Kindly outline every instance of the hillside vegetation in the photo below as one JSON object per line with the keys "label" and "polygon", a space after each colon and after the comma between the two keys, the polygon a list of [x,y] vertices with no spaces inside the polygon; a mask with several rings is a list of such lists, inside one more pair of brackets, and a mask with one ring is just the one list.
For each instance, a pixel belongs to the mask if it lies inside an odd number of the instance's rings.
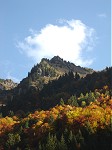
{"label": "hillside vegetation", "polygon": [[[40,109],[47,110],[55,106],[60,103],[60,100],[63,99],[65,104],[67,104],[67,100],[72,96],[80,97],[81,93],[85,94],[91,92],[89,91],[94,92],[95,89],[100,89],[104,86],[107,85],[111,90],[111,76],[112,68],[106,68],[105,70],[98,72],[93,72],[92,74],[88,74],[84,77],[79,77],[81,76],[77,73],[70,72],[66,73],[58,78],[58,79],[51,81],[50,80],[47,84],[43,84],[43,88],[40,90],[36,89],[38,88],[30,87],[28,88],[27,82],[24,87],[20,82],[20,85],[12,91],[11,96],[9,96],[8,102],[6,107],[1,108],[1,111],[4,116],[8,115],[9,112],[12,111],[15,113],[18,113],[18,111],[22,111],[26,113],[30,111],[30,112],[34,112],[35,110]],[[88,105],[89,105],[88,101],[87,104]],[[79,106],[81,105],[79,102]],[[42,85],[41,82],[40,85]],[[27,87],[27,88],[25,87],[26,85]],[[21,89],[20,87],[21,85]]]}
{"label": "hillside vegetation", "polygon": [[[41,107],[40,100],[38,99],[41,99],[39,95],[40,92],[45,86],[47,84],[50,82],[57,80],[62,76],[71,72],[75,75],[76,71],[81,77],[85,77],[88,74],[90,74],[94,72],[92,69],[80,67],[81,66],[76,66],[75,64],[68,62],[64,60],[58,56],[55,56],[50,60],[46,58],[43,58],[40,63],[39,63],[35,65],[32,68],[30,72],[28,72],[28,76],[21,81],[18,85],[14,83],[10,80],[0,80],[0,106],[5,105],[3,106],[7,105],[7,108],[4,108],[7,110],[3,110],[2,108],[2,112],[5,116],[6,115],[8,114],[5,112],[9,112],[11,110],[16,111],[21,109],[25,111],[25,112],[34,110],[35,108],[35,106],[37,106],[36,109],[40,107]],[[1,113],[1,109],[0,107],[0,111]]]}
{"label": "hillside vegetation", "polygon": [[[104,86],[101,90],[95,89],[95,91],[91,93],[82,94],[77,98],[72,96],[68,101],[66,105],[64,104],[64,100],[61,99],[60,104],[46,111],[42,110],[40,111],[38,110],[33,113],[29,113],[26,117],[21,118],[21,116],[13,116],[11,117],[7,116],[4,118],[0,117],[0,149],[3,150],[26,150],[24,149],[31,150],[100,150],[98,149],[105,150],[111,150],[111,146],[112,120],[112,116],[111,112],[112,106],[112,100],[110,96],[110,91],[108,86]],[[80,104],[82,106],[77,106]],[[89,105],[87,106],[87,102]]]}

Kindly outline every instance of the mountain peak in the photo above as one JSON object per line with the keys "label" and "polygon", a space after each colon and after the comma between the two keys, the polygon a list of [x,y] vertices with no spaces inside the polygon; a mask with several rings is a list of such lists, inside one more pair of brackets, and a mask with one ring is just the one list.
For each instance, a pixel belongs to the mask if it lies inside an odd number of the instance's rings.
{"label": "mountain peak", "polygon": [[50,60],[46,58],[42,58],[40,63],[46,61],[48,62]]}
{"label": "mountain peak", "polygon": [[68,61],[68,62],[64,60],[58,56],[54,56],[52,59],[42,58],[40,63],[36,65],[34,65],[34,66],[28,74],[28,77],[27,77],[20,82],[19,86],[23,88],[35,87],[35,88],[40,90],[42,89],[44,84],[46,84],[50,81],[58,79],[58,78],[66,73],[68,73],[72,71],[74,75],[77,72],[81,77],[85,77],[87,74],[91,74],[93,71],[92,69],[88,69],[78,66],[77,66],[74,64]]}
{"label": "mountain peak", "polygon": [[31,75],[36,76],[32,78],[35,78],[37,75],[39,79],[39,77],[44,77],[45,80],[45,77],[50,77],[50,78],[52,77],[57,78],[55,77],[65,74],[63,73],[67,73],[71,71],[74,73],[76,73],[76,72],[80,74],[82,76],[84,76],[89,73],[91,73],[94,71],[91,69],[85,68],[78,66],[77,66],[74,64],[68,61],[68,63],[65,59],[64,61],[62,57],[61,59],[58,55],[56,56],[55,56],[49,60],[50,59],[44,58],[42,58],[40,63],[35,66],[32,68],[30,74],[29,72],[29,76],[33,76]]}
{"label": "mountain peak", "polygon": [[58,56],[54,56],[50,61],[52,63],[54,63],[58,61],[58,62],[61,61],[62,63],[63,59],[61,58],[57,55]]}

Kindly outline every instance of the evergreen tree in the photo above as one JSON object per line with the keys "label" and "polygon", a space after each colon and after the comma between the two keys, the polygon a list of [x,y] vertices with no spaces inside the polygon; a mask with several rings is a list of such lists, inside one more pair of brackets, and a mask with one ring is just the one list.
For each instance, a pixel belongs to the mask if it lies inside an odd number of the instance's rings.
{"label": "evergreen tree", "polygon": [[89,95],[88,96],[89,102],[94,102],[95,98],[94,93],[90,91]]}
{"label": "evergreen tree", "polygon": [[46,150],[55,150],[56,148],[56,140],[57,142],[56,136],[54,136],[49,133],[46,145]]}
{"label": "evergreen tree", "polygon": [[76,81],[80,79],[80,77],[78,73],[76,71],[75,75],[75,79]]}
{"label": "evergreen tree", "polygon": [[63,106],[64,104],[64,101],[61,97],[60,104],[61,105]]}
{"label": "evergreen tree", "polygon": [[28,119],[25,123],[25,128],[29,128],[29,121]]}
{"label": "evergreen tree", "polygon": [[9,133],[8,136],[8,138],[5,144],[6,148],[10,149],[15,147],[17,143],[18,144],[21,140],[20,135],[18,134]]}
{"label": "evergreen tree", "polygon": [[78,104],[77,99],[75,95],[73,96],[71,96],[69,100],[68,98],[68,104],[74,106],[76,106],[77,108]]}
{"label": "evergreen tree", "polygon": [[69,78],[72,79],[74,78],[74,75],[72,71],[71,70],[68,74]]}
{"label": "evergreen tree", "polygon": [[68,148],[67,149],[67,144],[66,144],[63,134],[61,137],[61,140],[58,144],[58,150],[67,150]]}

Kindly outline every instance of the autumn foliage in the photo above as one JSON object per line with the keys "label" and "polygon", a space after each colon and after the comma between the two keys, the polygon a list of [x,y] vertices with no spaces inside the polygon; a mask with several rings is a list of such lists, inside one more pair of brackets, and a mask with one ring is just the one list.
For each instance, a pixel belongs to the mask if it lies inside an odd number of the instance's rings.
{"label": "autumn foliage", "polygon": [[[77,102],[79,102],[83,105],[79,106],[75,106],[68,104],[58,105],[46,111],[43,110],[39,111],[38,110],[24,118],[19,118],[15,116],[11,117],[0,118],[0,150],[14,150],[18,148],[20,150],[28,149],[43,150],[51,150],[49,149],[56,150],[74,150],[72,149],[79,150],[95,150],[99,149],[106,150],[111,150],[111,144],[112,122],[112,101],[109,90],[106,85],[103,89],[99,90],[96,89],[95,92],[86,94],[87,95],[81,95],[78,99],[77,97]],[[89,104],[87,103],[89,100]]]}

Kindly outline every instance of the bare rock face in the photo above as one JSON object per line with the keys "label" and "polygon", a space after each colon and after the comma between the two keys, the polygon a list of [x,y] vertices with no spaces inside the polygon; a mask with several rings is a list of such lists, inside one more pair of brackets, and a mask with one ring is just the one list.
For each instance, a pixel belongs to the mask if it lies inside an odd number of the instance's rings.
{"label": "bare rock face", "polygon": [[82,76],[82,77],[88,74],[90,74],[94,72],[94,70],[89,68],[84,68],[80,66],[76,66],[76,65],[68,61],[68,62],[64,60],[58,56],[54,56],[50,61],[51,65],[56,69],[63,73],[67,72],[65,73],[67,73],[71,71],[74,73],[76,73],[76,72]]}

